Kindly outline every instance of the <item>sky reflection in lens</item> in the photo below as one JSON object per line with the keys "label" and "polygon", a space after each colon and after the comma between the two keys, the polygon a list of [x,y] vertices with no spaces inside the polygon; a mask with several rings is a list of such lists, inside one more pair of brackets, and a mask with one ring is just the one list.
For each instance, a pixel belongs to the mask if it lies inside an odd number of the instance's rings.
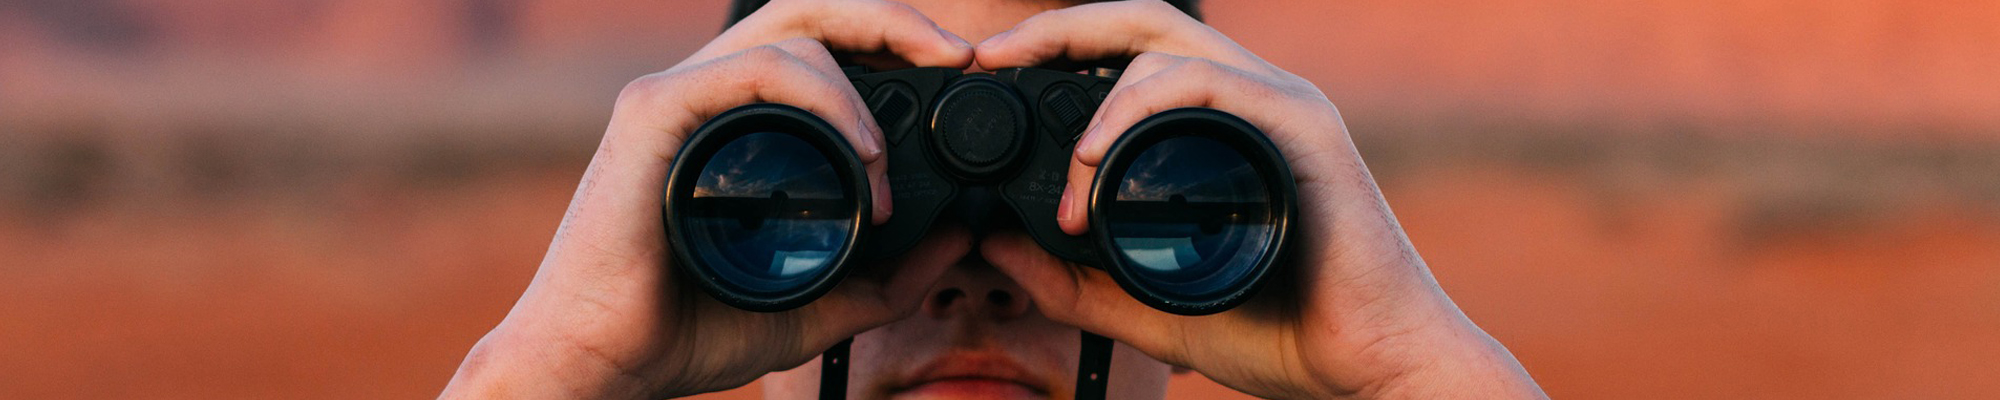
{"label": "sky reflection in lens", "polygon": [[743,136],[719,148],[705,164],[691,199],[679,216],[687,228],[686,245],[722,280],[748,291],[771,293],[789,291],[808,283],[828,266],[832,258],[847,242],[855,200],[825,156],[807,142],[784,133],[761,132]]}
{"label": "sky reflection in lens", "polygon": [[1227,291],[1242,283],[1273,238],[1267,188],[1253,166],[1231,146],[1206,137],[1186,136],[1163,140],[1142,152],[1125,172],[1112,204],[1101,208],[1114,246],[1145,284],[1166,292],[1191,297]]}

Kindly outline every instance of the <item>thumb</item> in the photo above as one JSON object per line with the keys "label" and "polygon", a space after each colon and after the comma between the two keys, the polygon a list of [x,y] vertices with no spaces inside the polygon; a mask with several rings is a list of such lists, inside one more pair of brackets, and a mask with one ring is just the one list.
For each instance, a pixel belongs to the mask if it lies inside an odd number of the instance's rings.
{"label": "thumb", "polygon": [[1181,318],[1149,307],[1129,295],[1104,271],[1066,262],[1047,252],[1021,231],[994,233],[982,241],[980,249],[982,257],[1019,284],[1029,295],[1042,313],[1053,320],[1106,336],[1147,352],[1165,348]]}
{"label": "thumb", "polygon": [[822,349],[849,337],[908,316],[916,312],[930,289],[948,269],[972,250],[971,234],[961,226],[946,225],[932,231],[907,254],[879,265],[853,266],[857,269],[824,297],[805,306],[799,314],[808,320],[807,325],[814,333],[808,336],[811,348]]}

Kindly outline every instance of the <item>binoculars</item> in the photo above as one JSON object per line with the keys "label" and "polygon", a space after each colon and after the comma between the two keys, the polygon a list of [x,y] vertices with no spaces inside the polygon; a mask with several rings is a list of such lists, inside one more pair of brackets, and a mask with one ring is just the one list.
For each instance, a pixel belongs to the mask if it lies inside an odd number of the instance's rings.
{"label": "binoculars", "polygon": [[1078,137],[1117,80],[1117,70],[1097,69],[1084,73],[1024,67],[972,74],[949,68],[916,68],[877,72],[849,66],[844,72],[883,130],[894,214],[883,225],[871,224],[872,192],[863,165],[841,134],[826,121],[798,107],[768,103],[740,106],[713,117],[691,133],[674,160],[665,186],[664,219],[673,256],[686,275],[713,297],[740,309],[768,312],[794,309],[823,295],[859,264],[889,260],[912,248],[936,222],[954,217],[948,206],[971,196],[997,197],[1041,248],[1064,260],[1106,271],[1129,294],[1155,309],[1186,315],[1212,314],[1232,308],[1252,296],[1284,254],[1297,210],[1295,181],[1282,156],[1258,128],[1236,116],[1209,108],[1176,108],[1147,117],[1123,133],[1109,149],[1079,206],[1086,207],[1090,232],[1076,237],[1061,231],[1056,216]]}

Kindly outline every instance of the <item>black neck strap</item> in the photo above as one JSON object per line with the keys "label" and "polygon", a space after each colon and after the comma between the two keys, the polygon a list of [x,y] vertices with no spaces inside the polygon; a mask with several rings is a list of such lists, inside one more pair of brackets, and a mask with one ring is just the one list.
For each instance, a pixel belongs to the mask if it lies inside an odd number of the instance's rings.
{"label": "black neck strap", "polygon": [[850,354],[853,338],[848,338],[835,345],[824,353],[822,357],[819,400],[844,400],[847,392],[848,370],[851,363]]}
{"label": "black neck strap", "polygon": [[[1075,400],[1101,400],[1105,398],[1110,366],[1115,343],[1108,338],[1086,331],[1081,332],[1080,355],[1075,396]],[[853,339],[849,338],[837,344],[825,352],[822,357],[819,400],[844,400],[847,392],[848,370],[851,363],[850,352]]]}
{"label": "black neck strap", "polygon": [[1076,400],[1103,400],[1106,396],[1106,390],[1115,342],[1108,338],[1086,331],[1081,331],[1081,348],[1075,396]]}

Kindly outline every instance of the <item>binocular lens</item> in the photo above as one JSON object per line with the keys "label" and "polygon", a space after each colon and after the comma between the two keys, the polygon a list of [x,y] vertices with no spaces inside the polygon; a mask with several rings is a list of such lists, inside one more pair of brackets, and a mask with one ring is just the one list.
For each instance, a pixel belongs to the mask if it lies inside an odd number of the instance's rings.
{"label": "binocular lens", "polygon": [[1160,293],[1189,298],[1212,297],[1240,289],[1255,270],[1275,239],[1269,191],[1259,171],[1235,148],[1214,139],[1198,136],[1182,136],[1162,140],[1141,151],[1123,173],[1110,204],[1100,205],[1115,257],[1122,257],[1136,281]]}
{"label": "binocular lens", "polygon": [[745,294],[780,295],[801,290],[826,273],[851,238],[858,201],[853,190],[836,174],[840,172],[815,146],[791,134],[772,132],[747,133],[719,147],[701,168],[692,192],[675,217],[682,226],[685,246],[719,284]]}

